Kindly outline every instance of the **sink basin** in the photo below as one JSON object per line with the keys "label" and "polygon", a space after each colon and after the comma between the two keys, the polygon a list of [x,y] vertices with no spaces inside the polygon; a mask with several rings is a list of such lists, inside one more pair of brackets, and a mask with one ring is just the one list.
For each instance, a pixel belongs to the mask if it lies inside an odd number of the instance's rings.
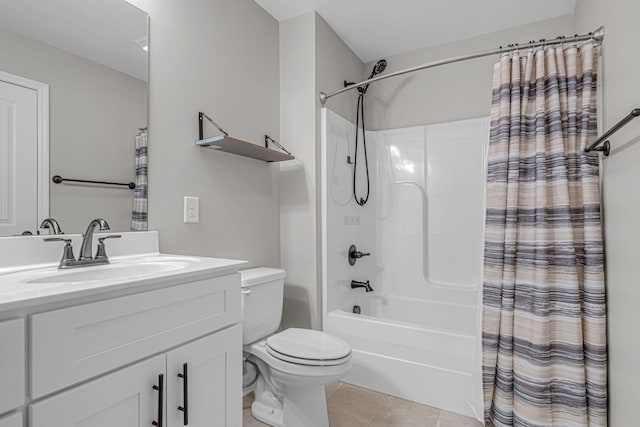
{"label": "sink basin", "polygon": [[67,283],[80,282],[101,281],[125,278],[133,278],[177,270],[186,268],[191,264],[177,261],[168,261],[166,262],[150,262],[138,264],[112,264],[104,266],[79,268],[78,269],[59,274],[39,278],[26,281],[26,283],[58,283],[65,282]]}
{"label": "sink basin", "polygon": [[88,283],[127,279],[134,279],[146,276],[161,275],[165,273],[187,268],[200,261],[196,258],[175,256],[171,257],[154,256],[113,261],[112,264],[60,270],[56,268],[48,268],[30,271],[27,277],[21,281],[26,284],[35,284]]}

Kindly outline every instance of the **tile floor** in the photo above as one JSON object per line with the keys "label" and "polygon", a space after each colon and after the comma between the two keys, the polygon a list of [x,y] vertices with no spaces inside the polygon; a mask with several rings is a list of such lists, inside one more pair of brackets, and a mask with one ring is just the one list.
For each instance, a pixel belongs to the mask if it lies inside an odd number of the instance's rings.
{"label": "tile floor", "polygon": [[[327,403],[329,415],[330,427],[482,427],[481,423],[473,419],[438,409],[416,403],[348,384],[340,382],[326,386]],[[253,394],[249,394],[243,401],[243,427],[263,427],[267,425],[251,417],[250,407],[253,400]]]}

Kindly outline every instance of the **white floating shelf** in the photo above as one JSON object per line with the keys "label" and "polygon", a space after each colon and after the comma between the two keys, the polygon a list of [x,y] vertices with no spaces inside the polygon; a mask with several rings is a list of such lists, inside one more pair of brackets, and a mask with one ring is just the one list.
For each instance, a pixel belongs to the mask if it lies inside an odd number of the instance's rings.
{"label": "white floating shelf", "polygon": [[290,155],[248,142],[224,135],[218,136],[195,141],[196,145],[238,155],[268,162],[277,162],[296,159]]}

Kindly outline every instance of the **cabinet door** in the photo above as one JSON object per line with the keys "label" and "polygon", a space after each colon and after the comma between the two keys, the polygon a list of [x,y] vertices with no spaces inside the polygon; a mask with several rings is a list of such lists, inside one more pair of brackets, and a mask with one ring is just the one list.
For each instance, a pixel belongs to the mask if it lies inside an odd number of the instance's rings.
{"label": "cabinet door", "polygon": [[152,425],[152,421],[157,420],[159,392],[153,388],[158,382],[158,376],[165,373],[166,365],[165,355],[161,355],[145,361],[55,395],[40,402],[30,405],[30,427],[74,426],[91,427],[148,427]]}
{"label": "cabinet door", "polygon": [[0,323],[0,414],[8,411],[23,405],[25,397],[25,332],[24,319],[12,319]]}
{"label": "cabinet door", "polygon": [[177,409],[185,406],[184,393],[184,378],[177,375],[183,375],[186,363],[187,381],[187,395],[188,427],[236,427],[242,425],[241,391],[242,365],[242,338],[241,325],[238,324],[167,353],[167,427],[177,427],[185,425],[184,411]]}

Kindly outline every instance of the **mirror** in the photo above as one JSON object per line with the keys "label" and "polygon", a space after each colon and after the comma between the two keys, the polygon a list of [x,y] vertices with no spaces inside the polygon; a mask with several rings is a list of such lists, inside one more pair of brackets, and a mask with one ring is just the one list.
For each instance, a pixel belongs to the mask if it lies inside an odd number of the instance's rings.
{"label": "mirror", "polygon": [[[135,182],[135,140],[140,128],[147,128],[147,14],[124,0],[0,0],[0,127],[0,235],[15,235],[25,231],[36,233],[42,219],[47,216],[57,219],[64,233],[82,233],[92,218],[101,217],[107,220],[113,231],[130,231],[134,191],[125,186],[52,182],[52,177],[58,175],[64,178],[122,183]],[[22,221],[18,229],[10,224]],[[25,120],[26,111],[34,116]],[[38,115],[31,113],[37,105]],[[41,141],[33,147],[32,141]]]}

